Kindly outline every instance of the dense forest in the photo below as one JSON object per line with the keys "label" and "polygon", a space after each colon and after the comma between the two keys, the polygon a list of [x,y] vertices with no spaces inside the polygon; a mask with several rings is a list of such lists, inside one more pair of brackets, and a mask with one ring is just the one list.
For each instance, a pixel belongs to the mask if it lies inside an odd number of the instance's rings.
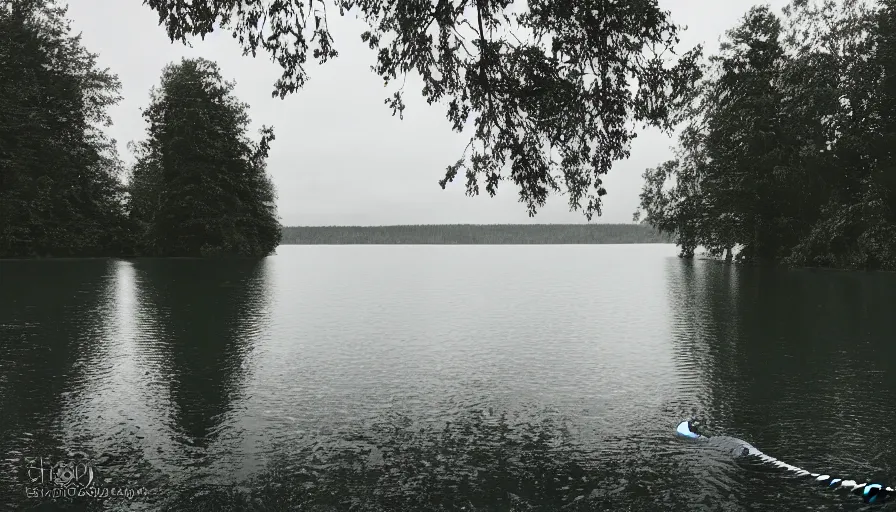
{"label": "dense forest", "polygon": [[[408,2],[399,10],[388,0],[341,0],[332,14],[359,13],[371,27],[359,37],[373,49],[374,70],[389,87],[413,72],[423,79],[425,100],[443,106],[454,130],[474,129],[467,150],[446,171],[441,186],[464,175],[468,194],[496,194],[500,182],[511,181],[531,217],[553,195],[562,195],[588,218],[601,213],[604,174],[627,156],[637,123],[681,132],[676,158],[647,170],[637,219],[650,226],[525,228],[499,227],[280,228],[266,162],[275,132],[264,126],[256,140],[248,135],[248,105],[240,102],[214,62],[188,58],[165,67],[144,112],[147,137],[129,146],[136,163],[125,166],[104,129],[111,123],[106,110],[119,100],[120,83],[71,32],[64,7],[53,0],[0,0],[0,257],[134,255],[170,256],[267,255],[280,243],[327,243],[308,240],[393,240],[408,236],[420,243],[587,243],[599,240],[675,240],[686,257],[701,249],[742,261],[873,269],[896,268],[896,0],[793,0],[780,16],[765,7],[754,7],[727,34],[718,53],[703,60],[701,47],[677,51],[679,28],[655,1],[549,0],[532,3],[518,16],[511,0]],[[223,29],[232,33],[247,54],[266,53],[284,70],[271,95],[282,98],[298,91],[306,81],[308,54],[322,64],[338,56],[322,0],[273,2],[263,13],[258,3],[163,0],[145,0],[173,42]],[[404,111],[401,87],[386,100],[396,116]]]}
{"label": "dense forest", "polygon": [[711,253],[753,262],[768,261],[807,266],[896,270],[896,0],[865,1],[849,0],[841,2],[796,2],[779,17],[764,6],[751,9],[738,26],[728,31],[718,55],[712,56],[688,112],[675,158],[645,172],[640,214],[652,225],[677,237],[683,256],[692,256],[699,246]]}
{"label": "dense forest", "polygon": [[381,244],[558,244],[620,244],[643,243],[672,243],[671,236],[646,225],[632,224],[544,224],[512,225],[503,224],[499,225],[431,225],[373,226],[283,227],[283,244]]}

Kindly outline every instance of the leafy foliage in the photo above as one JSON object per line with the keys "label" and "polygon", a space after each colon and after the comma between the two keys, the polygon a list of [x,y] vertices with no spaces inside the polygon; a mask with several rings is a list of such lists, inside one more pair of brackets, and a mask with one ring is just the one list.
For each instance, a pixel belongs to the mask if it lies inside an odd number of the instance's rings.
{"label": "leafy foliage", "polygon": [[87,256],[128,252],[124,206],[124,188],[118,178],[121,167],[113,142],[104,135],[102,128],[110,122],[105,110],[118,101],[119,82],[115,75],[97,67],[96,56],[85,49],[78,36],[71,35],[65,9],[48,0],[0,0],[0,90],[0,257],[33,256]]}
{"label": "leafy foliage", "polygon": [[217,64],[203,59],[185,59],[180,63],[167,66],[163,71],[160,86],[151,92],[151,105],[142,113],[148,123],[146,140],[132,146],[138,157],[130,180],[131,216],[138,227],[137,237],[143,244],[140,252],[163,256],[193,256],[224,255],[263,256],[271,253],[280,242],[280,227],[276,216],[274,187],[266,174],[265,163],[274,134],[272,128],[262,127],[260,142],[250,141],[246,134],[250,122],[247,112],[248,106],[238,101],[232,94],[234,83],[223,80]]}
{"label": "leafy foliage", "polygon": [[740,246],[739,258],[751,261],[779,261],[799,265],[896,269],[896,122],[896,0],[795,1],[785,10],[787,25],[766,8],[753,8],[729,35],[719,54],[710,59],[712,70],[700,85],[698,98],[688,112],[688,126],[681,138],[680,159],[646,171],[646,184],[640,198],[648,223],[677,236],[684,255],[691,255],[697,246],[704,246],[714,255]]}
{"label": "leafy foliage", "polygon": [[[568,192],[570,209],[583,208],[588,219],[601,212],[601,196],[607,193],[600,178],[610,170],[613,162],[627,157],[637,121],[669,130],[676,112],[687,100],[692,83],[698,78],[699,47],[686,53],[673,65],[664,55],[675,48],[680,30],[654,0],[530,0],[526,3],[503,0],[335,0],[332,5],[342,16],[354,9],[371,27],[360,36],[377,53],[373,70],[389,85],[415,72],[423,79],[423,95],[430,104],[443,101],[454,130],[462,132],[472,119],[473,134],[463,156],[450,166],[440,184],[443,188],[463,171],[468,195],[479,194],[481,181],[492,197],[503,179],[513,180],[532,217],[551,192]],[[283,97],[300,89],[308,78],[305,66],[309,53],[322,64],[338,55],[328,25],[328,0],[191,0],[144,0],[157,14],[172,40],[186,41],[189,35],[207,35],[217,26],[232,32],[248,55],[263,49],[284,69],[273,94]],[[386,101],[396,115],[403,112],[402,85]]]}

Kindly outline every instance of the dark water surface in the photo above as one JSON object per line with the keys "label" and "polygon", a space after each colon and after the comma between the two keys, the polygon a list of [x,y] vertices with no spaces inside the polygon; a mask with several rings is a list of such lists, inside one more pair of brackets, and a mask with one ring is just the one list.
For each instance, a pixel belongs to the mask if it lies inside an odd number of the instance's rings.
{"label": "dark water surface", "polygon": [[[697,416],[706,432],[737,436],[786,463],[847,478],[896,484],[896,274],[738,268],[711,261],[681,261],[668,245],[590,246],[281,246],[276,256],[260,261],[146,260],[0,261],[0,509],[143,510],[861,510],[859,498],[829,491],[780,470],[676,439],[672,433],[678,421]],[[77,500],[26,498],[28,457],[90,461],[100,486],[148,490],[142,497]]]}

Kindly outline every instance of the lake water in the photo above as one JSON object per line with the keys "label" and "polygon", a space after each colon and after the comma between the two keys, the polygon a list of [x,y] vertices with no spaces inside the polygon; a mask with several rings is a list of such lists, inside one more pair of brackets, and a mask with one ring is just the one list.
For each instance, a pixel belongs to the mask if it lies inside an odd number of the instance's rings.
{"label": "lake water", "polygon": [[680,260],[672,245],[584,246],[281,246],[275,256],[259,261],[173,259],[0,261],[0,509],[61,509],[69,501],[25,497],[31,456],[51,461],[90,460],[99,486],[147,490],[143,497],[74,500],[74,510],[764,510],[859,510],[862,500],[750,459],[738,459],[674,437],[674,427],[682,419],[697,418],[705,432],[738,436],[786,463],[847,478],[896,483],[896,274],[741,268],[718,262]]}

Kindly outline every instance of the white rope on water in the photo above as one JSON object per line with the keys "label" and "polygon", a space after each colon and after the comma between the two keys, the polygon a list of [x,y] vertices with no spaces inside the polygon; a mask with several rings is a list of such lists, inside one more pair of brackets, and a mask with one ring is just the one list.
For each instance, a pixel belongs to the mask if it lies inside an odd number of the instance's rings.
{"label": "white rope on water", "polygon": [[[866,487],[882,489],[889,493],[895,493],[896,489],[889,486],[885,487],[881,484],[865,483],[860,484],[853,480],[844,480],[837,478],[831,479],[831,475],[816,473],[812,473],[803,469],[786,463],[768,455],[762,452],[748,443],[738,439],[747,450],[747,454],[755,456],[763,461],[792,472],[799,476],[811,476],[818,482],[822,482],[830,480],[827,487],[836,489],[839,488],[846,488],[853,492]],[[693,439],[710,439],[695,433],[691,430],[689,422],[685,421],[678,425],[676,433],[681,436]]]}

